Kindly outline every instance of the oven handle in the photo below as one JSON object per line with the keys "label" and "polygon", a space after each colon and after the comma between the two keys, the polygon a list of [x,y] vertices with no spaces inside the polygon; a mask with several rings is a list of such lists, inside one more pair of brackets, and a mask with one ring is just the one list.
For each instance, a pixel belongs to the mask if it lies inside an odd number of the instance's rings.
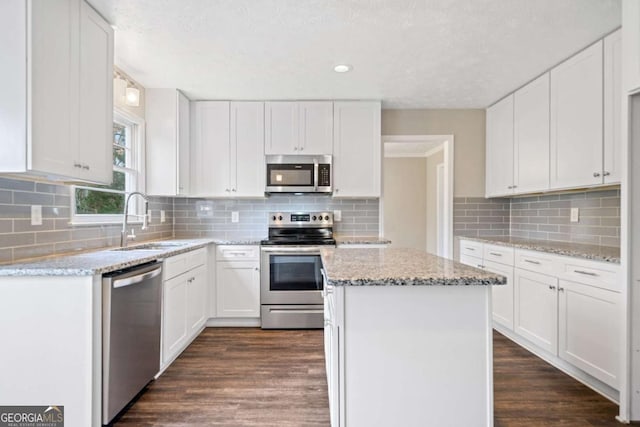
{"label": "oven handle", "polygon": [[[260,251],[271,253],[315,253],[319,254],[321,250],[317,247],[301,246],[288,247],[280,246],[270,246],[268,247],[262,247]],[[329,248],[333,246],[328,245]]]}

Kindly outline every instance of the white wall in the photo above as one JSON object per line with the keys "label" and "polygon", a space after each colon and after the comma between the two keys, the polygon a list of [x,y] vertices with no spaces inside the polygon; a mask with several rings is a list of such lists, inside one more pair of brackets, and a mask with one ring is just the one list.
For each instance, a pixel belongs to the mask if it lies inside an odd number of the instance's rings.
{"label": "white wall", "polygon": [[428,253],[437,254],[437,197],[438,193],[437,182],[437,166],[444,162],[444,151],[442,150],[426,158],[426,249]]}

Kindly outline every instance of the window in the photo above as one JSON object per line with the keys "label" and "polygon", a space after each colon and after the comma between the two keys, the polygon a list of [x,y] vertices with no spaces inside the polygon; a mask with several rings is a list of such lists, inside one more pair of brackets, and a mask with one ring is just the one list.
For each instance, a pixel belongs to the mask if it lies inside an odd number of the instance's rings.
{"label": "window", "polygon": [[[143,184],[143,128],[143,121],[117,109],[114,113],[113,134],[113,180],[111,185],[107,186],[90,185],[73,187],[71,200],[72,220],[73,224],[94,223],[106,223],[121,222],[125,201],[126,193],[134,191],[141,191]],[[140,213],[141,205],[138,198],[132,198],[129,209],[129,214]]]}

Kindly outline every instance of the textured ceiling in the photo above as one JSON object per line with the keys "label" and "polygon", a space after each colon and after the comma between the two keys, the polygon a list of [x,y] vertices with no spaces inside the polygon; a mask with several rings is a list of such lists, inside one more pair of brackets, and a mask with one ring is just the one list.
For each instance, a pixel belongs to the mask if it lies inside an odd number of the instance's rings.
{"label": "textured ceiling", "polygon": [[[382,99],[384,108],[483,108],[619,26],[621,19],[621,0],[133,0],[88,0],[106,19],[116,26],[116,64],[146,87],[178,87],[192,99]],[[350,63],[354,69],[345,75],[332,72],[336,63]]]}

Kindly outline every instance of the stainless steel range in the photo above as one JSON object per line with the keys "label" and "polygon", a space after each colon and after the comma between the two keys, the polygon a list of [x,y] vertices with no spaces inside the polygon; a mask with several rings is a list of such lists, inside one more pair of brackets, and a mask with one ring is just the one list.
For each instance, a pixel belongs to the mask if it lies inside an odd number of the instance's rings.
{"label": "stainless steel range", "polygon": [[297,212],[293,213],[275,212],[269,214],[269,226],[268,239],[261,242],[261,321],[262,329],[306,329],[323,327],[323,306],[320,250],[321,246],[335,246],[333,235],[333,214],[329,212]]}

